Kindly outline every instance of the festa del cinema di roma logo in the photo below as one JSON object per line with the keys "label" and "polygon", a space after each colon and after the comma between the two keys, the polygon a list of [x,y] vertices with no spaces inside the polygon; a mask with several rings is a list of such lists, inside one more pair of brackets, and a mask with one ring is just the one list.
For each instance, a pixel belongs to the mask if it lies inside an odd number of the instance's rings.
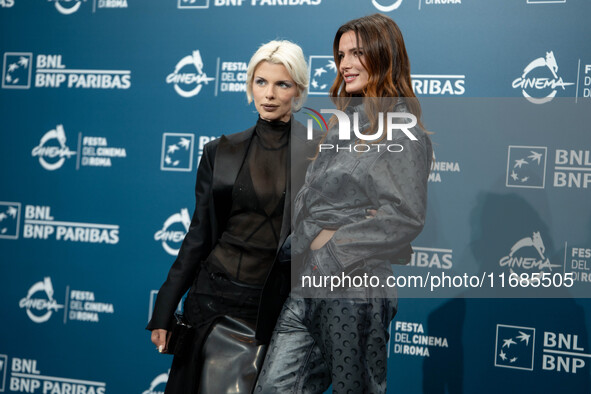
{"label": "festa del cinema di roma logo", "polygon": [[[184,238],[190,227],[191,219],[187,208],[182,208],[180,212],[172,215],[164,222],[163,228],[155,233],[154,238],[157,241],[161,241],[162,246],[165,251],[172,256],[177,256],[180,249],[180,245],[177,249],[169,245],[169,243],[180,244]],[[172,229],[171,227],[178,223],[182,224],[184,231]]]}
{"label": "festa del cinema di roma logo", "polygon": [[[377,1],[379,0],[372,0],[372,3],[376,9],[377,9],[381,12],[389,12],[398,9],[401,4],[403,0],[383,0]],[[381,3],[388,3],[389,1],[390,5],[385,5]]]}
{"label": "festa del cinema di roma logo", "polygon": [[[516,89],[520,88],[524,97],[529,101],[535,104],[543,104],[552,100],[556,96],[559,87],[564,91],[566,87],[575,84],[570,82],[564,82],[562,78],[558,76],[558,66],[553,51],[547,52],[545,57],[540,57],[532,61],[525,67],[521,76],[513,81],[512,87]],[[546,76],[548,69],[553,78]],[[544,96],[544,92],[549,92]]]}
{"label": "festa del cinema di roma logo", "polygon": [[114,314],[115,310],[112,303],[102,302],[96,300],[95,292],[90,291],[74,290],[67,286],[65,304],[58,304],[54,297],[54,288],[50,277],[44,277],[43,281],[35,282],[28,291],[26,296],[19,301],[19,307],[26,310],[27,315],[33,322],[38,324],[47,322],[52,316],[54,312],[64,309],[64,325],[67,320],[72,321],[76,321],[98,323],[101,315],[110,315]]}
{"label": "festa del cinema di roma logo", "polygon": [[[48,131],[41,139],[38,146],[32,149],[32,157],[38,157],[40,165],[47,170],[52,171],[61,168],[65,161],[77,153],[70,150],[66,143],[66,136],[63,125],[57,125],[55,129]],[[57,140],[57,146],[55,143],[53,140]]]}
{"label": "festa del cinema di roma logo", "polygon": [[154,378],[151,383],[149,388],[141,393],[144,394],[161,394],[165,391],[164,390],[169,377],[169,373],[163,373]]}
{"label": "festa del cinema di roma logo", "polygon": [[[519,240],[512,246],[509,254],[500,259],[499,264],[502,267],[508,267],[511,273],[519,274],[528,270],[536,270],[540,272],[544,270],[552,271],[553,268],[561,267],[561,265],[551,263],[549,259],[545,255],[545,246],[539,231],[533,233],[531,237],[525,237]],[[515,271],[520,269],[520,273]]]}
{"label": "festa del cinema di roma logo", "polygon": [[[388,112],[385,117],[381,111],[378,116],[378,127],[375,133],[371,134],[363,134],[359,128],[359,115],[356,111],[353,115],[353,127],[351,127],[351,121],[345,112],[335,109],[321,109],[320,112],[308,107],[303,108],[312,112],[303,112],[313,118],[307,120],[307,140],[314,140],[314,121],[320,128],[320,130],[326,132],[328,128],[327,122],[321,114],[333,114],[336,118],[338,122],[339,128],[338,136],[340,141],[352,141],[351,129],[353,129],[353,133],[357,139],[367,141],[374,141],[380,139],[384,132],[384,118],[386,118],[386,134],[388,142],[393,140],[393,130],[401,130],[411,141],[418,141],[417,137],[412,134],[409,129],[417,125],[417,117],[411,113],[397,112]],[[336,149],[338,151],[342,150],[360,152],[366,152],[375,147],[377,151],[386,150],[390,152],[402,152],[403,146],[399,144],[353,144],[348,148],[341,146],[336,146],[333,144],[323,143],[319,145],[319,152]],[[400,119],[409,121],[407,124],[402,120],[399,124],[393,120]]]}
{"label": "festa del cinema di roma logo", "polygon": [[[390,12],[395,10],[399,8],[403,1],[404,0],[372,0],[372,4],[378,11],[383,12]],[[461,0],[440,0],[442,4],[461,4]],[[433,4],[434,0],[426,0],[425,3],[428,4]],[[438,0],[435,0],[435,3],[436,5]],[[385,5],[388,4],[390,5]]]}
{"label": "festa del cinema di roma logo", "polygon": [[54,0],[55,7],[61,14],[65,15],[69,15],[74,13],[78,11],[81,6],[82,2],[86,2],[86,0]]}
{"label": "festa del cinema di roma logo", "polygon": [[82,4],[88,1],[93,1],[93,9],[97,7],[100,8],[128,8],[127,0],[48,0],[54,2],[55,7],[57,11],[64,15],[69,15],[73,14],[79,10]]}
{"label": "festa del cinema di roma logo", "polygon": [[[49,320],[53,313],[64,307],[64,305],[58,304],[56,300],[53,299],[54,291],[50,277],[45,277],[44,280],[36,283],[29,289],[27,296],[20,300],[19,307],[25,309],[28,316],[34,323],[43,323]],[[46,295],[44,297],[36,295],[39,293]]]}
{"label": "festa del cinema di roma logo", "polygon": [[[179,61],[175,67],[174,72],[167,76],[166,81],[169,84],[173,84],[175,91],[182,97],[189,98],[197,95],[202,90],[203,84],[207,84],[216,79],[207,76],[203,69],[204,65],[199,50],[194,50],[191,55],[187,55]],[[187,71],[193,67],[194,72],[189,72]]]}

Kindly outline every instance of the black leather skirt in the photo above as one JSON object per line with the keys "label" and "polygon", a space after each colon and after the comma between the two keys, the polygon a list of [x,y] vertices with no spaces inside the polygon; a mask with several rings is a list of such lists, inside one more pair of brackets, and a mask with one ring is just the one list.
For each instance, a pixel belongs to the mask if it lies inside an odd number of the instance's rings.
{"label": "black leather skirt", "polygon": [[184,312],[187,319],[196,329],[195,339],[190,352],[183,357],[175,356],[171,369],[165,394],[224,394],[251,393],[263,362],[267,346],[255,339],[256,319],[260,297],[261,288],[234,282],[221,273],[208,271],[208,267],[204,264],[185,301]]}
{"label": "black leather skirt", "polygon": [[263,363],[267,345],[257,344],[254,327],[244,321],[228,316],[223,316],[217,320],[204,342],[202,349],[202,366],[198,392],[202,394],[224,394],[251,393]]}

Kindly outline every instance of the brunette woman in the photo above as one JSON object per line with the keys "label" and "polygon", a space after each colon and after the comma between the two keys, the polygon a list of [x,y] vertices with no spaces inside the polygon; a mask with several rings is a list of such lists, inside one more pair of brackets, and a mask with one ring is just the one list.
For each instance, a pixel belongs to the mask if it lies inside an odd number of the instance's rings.
{"label": "brunette woman", "polygon": [[[333,393],[386,393],[388,327],[397,310],[396,289],[389,288],[386,279],[392,274],[391,263],[407,263],[411,252],[410,243],[423,229],[427,199],[427,182],[432,156],[431,143],[420,122],[421,111],[411,86],[409,61],[400,29],[389,17],[376,14],[348,22],[339,28],[334,39],[334,59],[339,72],[330,92],[333,102],[351,126],[353,139],[344,141],[340,132],[342,118],[336,117],[307,172],[304,186],[295,199],[295,227],[292,237],[292,253],[303,255],[302,283],[292,291],[283,308],[272,338],[255,393],[323,393],[332,382]],[[349,276],[362,278],[365,273],[380,280],[378,286],[345,284],[336,289],[324,289],[315,293],[305,286],[304,278],[311,278],[308,283],[321,283],[324,278]],[[389,119],[406,126],[395,128],[388,136],[386,125]]]}

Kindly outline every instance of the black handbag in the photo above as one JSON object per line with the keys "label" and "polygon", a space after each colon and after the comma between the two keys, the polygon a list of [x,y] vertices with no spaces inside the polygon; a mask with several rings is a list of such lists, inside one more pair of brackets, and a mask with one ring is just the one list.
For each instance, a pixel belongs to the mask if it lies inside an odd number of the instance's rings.
{"label": "black handbag", "polygon": [[184,315],[175,312],[175,323],[172,329],[170,338],[168,342],[168,346],[167,353],[180,357],[186,356],[190,351],[193,345],[196,329],[188,323]]}

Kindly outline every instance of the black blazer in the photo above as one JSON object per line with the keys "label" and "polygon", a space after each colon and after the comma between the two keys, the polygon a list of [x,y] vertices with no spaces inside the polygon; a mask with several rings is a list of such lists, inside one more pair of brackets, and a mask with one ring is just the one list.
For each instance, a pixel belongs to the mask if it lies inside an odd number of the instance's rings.
{"label": "black blazer", "polygon": [[[254,126],[245,131],[221,137],[206,144],[198,169],[195,191],[196,205],[189,230],[182,244],[177,258],[173,264],[164,283],[159,291],[152,316],[147,329],[171,329],[173,324],[173,315],[182,296],[188,290],[199,273],[202,261],[206,260],[226,226],[232,203],[232,189],[240,169],[245,159],[254,131]],[[305,170],[314,151],[314,144],[306,141],[304,126],[295,122],[290,137],[290,145],[288,162],[299,168],[292,168],[292,173],[299,176],[287,178],[283,218],[276,257],[263,288],[257,321],[256,332],[257,339],[268,342],[283,304],[290,290],[290,263],[281,263],[282,257],[279,253],[291,231],[291,190],[297,192],[303,183]],[[291,152],[298,158],[297,163],[291,160]]]}

